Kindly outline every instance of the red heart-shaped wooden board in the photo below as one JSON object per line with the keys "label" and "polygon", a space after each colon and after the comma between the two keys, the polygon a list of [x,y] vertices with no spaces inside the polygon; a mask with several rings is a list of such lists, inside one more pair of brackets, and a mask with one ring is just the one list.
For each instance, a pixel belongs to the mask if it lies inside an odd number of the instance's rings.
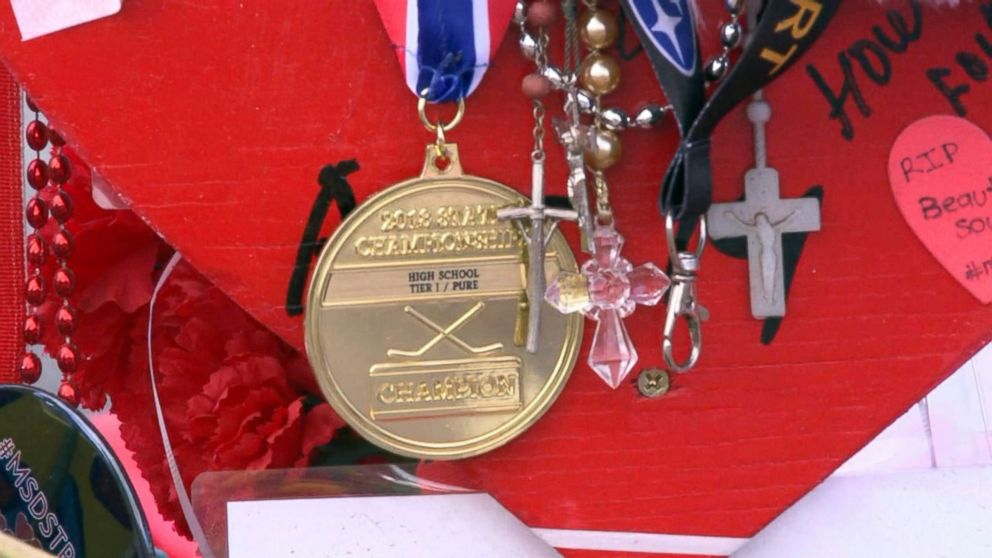
{"label": "red heart-shaped wooden board", "polygon": [[905,129],[893,144],[889,159],[889,178],[895,199],[907,222],[923,243],[951,275],[983,303],[992,302],[992,171],[992,141],[986,132],[965,119],[947,115],[937,115],[918,120]]}
{"label": "red heart-shaped wooden board", "polygon": [[[643,399],[630,384],[612,391],[580,364],[552,410],[524,436],[491,454],[452,464],[533,526],[748,536],[800,497],[990,339],[992,309],[979,303],[934,261],[903,221],[886,181],[888,150],[901,130],[920,117],[959,109],[984,130],[992,128],[992,85],[969,79],[959,52],[968,53],[969,71],[990,61],[973,36],[992,36],[979,4],[915,11],[913,2],[846,1],[823,37],[804,59],[765,91],[774,112],[768,127],[769,163],[780,171],[782,197],[797,197],[822,184],[822,231],[808,236],[796,268],[785,318],[771,344],[760,342],[765,324],[750,317],[746,262],[711,249],[703,256],[699,295],[711,312],[701,364],[690,374],[675,377],[672,392],[658,400]],[[22,44],[8,3],[0,3],[0,55],[60,131],[150,224],[238,303],[289,341],[300,347],[302,320],[285,310],[287,290],[303,228],[318,190],[317,174],[322,165],[355,158],[361,168],[347,177],[359,200],[418,171],[428,135],[423,130],[372,1],[126,1],[120,14]],[[459,143],[466,170],[527,190],[532,125],[528,102],[518,93],[520,80],[530,69],[512,39],[505,40],[479,90],[469,99],[466,119],[448,138]],[[610,174],[617,224],[629,241],[625,253],[634,263],[666,260],[662,222],[655,208],[659,182],[678,140],[670,125],[665,130],[625,132],[623,164]],[[740,109],[722,123],[712,144],[716,202],[741,196],[744,172],[753,165],[751,127]],[[629,29],[622,44],[624,83],[607,103],[628,108],[664,99]],[[642,309],[627,322],[644,367],[661,365],[660,332],[664,307]],[[720,5],[707,2],[703,32],[707,54],[716,49]],[[550,194],[564,193],[564,171],[560,156],[552,156]],[[901,42],[892,24],[911,36]]]}

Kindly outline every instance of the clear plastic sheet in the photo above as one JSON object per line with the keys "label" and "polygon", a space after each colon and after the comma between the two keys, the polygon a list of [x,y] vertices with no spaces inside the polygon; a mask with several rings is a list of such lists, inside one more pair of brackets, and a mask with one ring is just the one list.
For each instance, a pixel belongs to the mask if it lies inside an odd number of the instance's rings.
{"label": "clear plastic sheet", "polygon": [[398,465],[367,465],[252,471],[209,472],[198,476],[192,486],[191,495],[194,511],[199,519],[206,541],[199,541],[204,556],[228,558],[228,532],[227,511],[229,502],[240,501],[369,496],[390,496],[468,493],[476,491],[451,484],[450,478],[442,482],[416,476],[417,464]]}

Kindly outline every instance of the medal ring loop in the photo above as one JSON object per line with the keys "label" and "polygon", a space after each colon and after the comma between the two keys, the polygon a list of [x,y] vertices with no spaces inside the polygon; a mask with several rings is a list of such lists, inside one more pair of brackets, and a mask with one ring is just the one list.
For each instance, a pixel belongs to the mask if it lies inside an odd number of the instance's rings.
{"label": "medal ring loop", "polygon": [[436,122],[431,122],[426,113],[427,99],[423,96],[418,98],[417,110],[420,120],[426,129],[431,132],[436,132],[439,130],[442,132],[448,132],[457,126],[461,121],[464,115],[465,109],[465,103],[464,98],[459,98],[455,115],[449,122],[444,122],[440,120]]}

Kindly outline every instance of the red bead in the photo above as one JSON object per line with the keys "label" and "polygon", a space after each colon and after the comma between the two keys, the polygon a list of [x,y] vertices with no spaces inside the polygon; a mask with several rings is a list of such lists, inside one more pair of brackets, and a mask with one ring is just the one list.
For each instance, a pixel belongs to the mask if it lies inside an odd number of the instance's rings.
{"label": "red bead", "polygon": [[552,92],[552,83],[546,78],[538,74],[529,74],[523,78],[521,88],[525,96],[532,99],[540,99],[545,97]]}
{"label": "red bead", "polygon": [[60,147],[65,145],[65,141],[63,137],[53,128],[49,128],[49,139],[53,146]]}
{"label": "red bead", "polygon": [[79,406],[79,393],[77,387],[69,380],[63,380],[58,390],[58,395],[64,402],[70,406],[75,407]]}
{"label": "red bead", "polygon": [[55,319],[56,327],[60,334],[64,336],[69,336],[74,333],[77,325],[78,314],[75,308],[68,304],[63,304],[56,312]]}
{"label": "red bead", "polygon": [[73,253],[74,245],[73,235],[68,230],[60,230],[54,234],[51,240],[51,249],[57,258],[64,260],[69,259]]}
{"label": "red bead", "polygon": [[25,352],[19,367],[19,372],[22,382],[29,384],[33,384],[39,380],[42,372],[42,365],[39,357],[32,352]]}
{"label": "red bead", "polygon": [[36,190],[41,190],[47,185],[50,173],[48,166],[45,162],[40,159],[34,159],[28,163],[26,175],[28,182],[31,187]]}
{"label": "red bead", "polygon": [[38,315],[34,314],[26,316],[23,328],[23,335],[25,343],[31,345],[40,343],[43,332],[43,323]]}
{"label": "red bead", "polygon": [[33,112],[39,112],[38,108],[30,98],[26,97],[25,96],[25,101],[28,108]]}
{"label": "red bead", "polygon": [[47,205],[44,200],[38,197],[34,197],[29,200],[25,212],[27,222],[35,229],[40,229],[47,223],[49,214]]}
{"label": "red bead", "polygon": [[27,238],[27,246],[26,250],[28,262],[34,266],[40,266],[44,264],[48,256],[48,248],[45,239],[40,235],[36,233],[32,233]]}
{"label": "red bead", "polygon": [[558,10],[556,5],[551,2],[546,0],[542,0],[531,4],[527,10],[527,20],[529,24],[535,27],[547,27],[552,25],[557,21],[558,15]]}
{"label": "red bead", "polygon": [[53,278],[53,286],[56,293],[61,297],[66,298],[72,296],[76,283],[75,273],[70,269],[66,268],[60,268],[55,271]]}
{"label": "red bead", "polygon": [[46,125],[42,122],[38,120],[34,120],[28,124],[25,131],[25,135],[28,146],[35,151],[39,151],[47,145],[48,141],[48,130]]}
{"label": "red bead", "polygon": [[71,165],[68,158],[64,155],[60,153],[53,156],[49,161],[49,169],[52,182],[59,185],[65,184],[68,180],[71,174]]}
{"label": "red bead", "polygon": [[47,293],[46,285],[43,278],[39,275],[36,275],[29,278],[26,283],[25,294],[25,299],[31,306],[40,306],[45,300]]}
{"label": "red bead", "polygon": [[73,343],[66,343],[61,345],[56,353],[55,358],[61,371],[67,374],[74,372],[78,365],[78,349]]}
{"label": "red bead", "polygon": [[72,197],[66,191],[58,191],[52,197],[49,203],[51,215],[60,223],[64,223],[70,219],[73,213]]}

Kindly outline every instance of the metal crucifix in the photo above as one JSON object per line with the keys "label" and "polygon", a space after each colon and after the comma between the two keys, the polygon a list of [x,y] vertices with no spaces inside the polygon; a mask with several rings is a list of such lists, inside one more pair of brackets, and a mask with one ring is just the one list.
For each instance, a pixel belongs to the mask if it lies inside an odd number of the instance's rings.
{"label": "metal crucifix", "polygon": [[747,115],[754,128],[755,167],[745,174],[745,200],[738,202],[713,204],[707,214],[710,238],[717,239],[747,236],[747,241],[751,310],[755,318],[783,317],[786,313],[783,261],[782,234],[818,231],[821,227],[819,200],[809,198],[781,199],[778,172],[767,165],[765,126],[771,115],[771,109],[759,90],[747,109]]}
{"label": "metal crucifix", "polygon": [[532,188],[531,205],[527,207],[515,207],[499,209],[497,215],[500,220],[513,220],[520,229],[527,246],[527,317],[528,315],[526,346],[528,352],[537,353],[541,318],[540,314],[546,288],[546,279],[544,265],[547,243],[560,220],[578,220],[577,211],[546,207],[544,203],[544,158],[532,158]]}

